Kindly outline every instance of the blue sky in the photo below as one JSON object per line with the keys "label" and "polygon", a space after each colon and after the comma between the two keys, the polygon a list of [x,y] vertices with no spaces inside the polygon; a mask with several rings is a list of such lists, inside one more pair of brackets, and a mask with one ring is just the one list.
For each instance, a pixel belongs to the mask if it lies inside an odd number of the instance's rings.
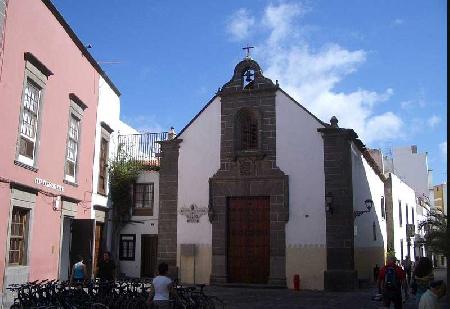
{"label": "blue sky", "polygon": [[256,47],[251,55],[261,66],[266,77],[279,80],[280,86],[321,119],[328,122],[332,115],[336,115],[340,126],[354,128],[367,146],[385,151],[392,147],[416,144],[420,152],[427,152],[434,183],[446,182],[447,161],[447,2],[443,0],[423,1],[416,0],[388,1],[331,0],[305,1],[203,1],[95,0],[52,0],[84,43],[93,45],[91,52],[100,63],[115,61],[120,63],[102,63],[103,68],[121,91],[122,119],[141,131],[166,131],[171,125],[179,132],[214,94],[232,75],[234,67],[245,55],[241,48],[248,43]]}

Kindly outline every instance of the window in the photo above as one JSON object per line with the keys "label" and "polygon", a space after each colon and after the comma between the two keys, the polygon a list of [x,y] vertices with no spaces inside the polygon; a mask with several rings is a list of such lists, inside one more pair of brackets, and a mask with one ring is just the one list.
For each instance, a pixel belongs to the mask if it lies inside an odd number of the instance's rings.
{"label": "window", "polygon": [[135,259],[135,252],[136,236],[133,234],[121,234],[120,236],[119,257],[120,260],[127,260],[134,261]]}
{"label": "window", "polygon": [[411,207],[411,214],[412,220],[412,224],[415,224],[415,220],[414,207]]}
{"label": "window", "polygon": [[106,194],[107,178],[106,180],[107,174],[107,164],[109,145],[109,141],[102,137],[100,145],[99,168],[98,190],[99,193]]}
{"label": "window", "polygon": [[149,216],[153,215],[154,193],[154,183],[136,183],[134,186],[134,200],[133,215],[147,215]]}
{"label": "window", "polygon": [[26,61],[25,64],[25,75],[23,87],[22,99],[19,123],[19,134],[18,134],[16,163],[22,164],[35,169],[37,161],[37,151],[39,143],[39,136],[40,114],[44,88],[49,75],[53,74],[30,53],[25,53],[24,57]]}
{"label": "window", "polygon": [[237,149],[241,151],[252,150],[258,150],[258,122],[254,114],[250,111],[246,109],[242,109],[244,110],[240,110],[237,117],[236,130],[237,136],[236,134]]}
{"label": "window", "polygon": [[65,171],[65,181],[72,183],[77,183],[77,177],[79,156],[80,140],[80,132],[81,120],[83,116],[83,112],[86,107],[81,101],[80,99],[73,94],[70,94],[70,107],[69,118],[68,131],[66,152]]}
{"label": "window", "polygon": [[27,251],[28,222],[28,218],[29,210],[24,209],[16,207],[14,207],[13,210],[10,228],[10,235],[9,258],[9,265],[26,265]]}
{"label": "window", "polygon": [[41,89],[29,79],[27,79],[23,97],[22,118],[20,129],[19,154],[19,161],[32,166],[34,165],[35,151],[37,140],[37,127],[41,94]]}
{"label": "window", "polygon": [[381,204],[380,202],[381,206],[380,204],[381,208],[381,212],[382,218],[386,218],[385,207],[385,200],[383,195],[381,198]]}
{"label": "window", "polygon": [[400,243],[401,257],[401,262],[404,258],[404,252],[403,243],[403,239],[400,239]]}
{"label": "window", "polygon": [[113,131],[105,122],[101,122],[101,138],[100,142],[99,165],[99,172],[97,192],[101,194],[107,194],[106,190],[108,182],[107,179],[107,174],[109,147],[110,135]]}
{"label": "window", "polygon": [[67,144],[66,170],[66,180],[70,181],[75,183],[77,161],[77,157],[79,137],[79,128],[80,120],[73,115],[71,115],[69,127],[69,132]]}
{"label": "window", "polygon": [[376,228],[376,224],[374,220],[372,227],[373,229],[373,240],[376,241],[377,239]]}
{"label": "window", "polygon": [[399,225],[402,226],[402,210],[401,201],[399,201]]}
{"label": "window", "polygon": [[406,220],[406,224],[409,224],[409,215],[408,208],[409,210],[408,204],[406,204],[405,209]]}

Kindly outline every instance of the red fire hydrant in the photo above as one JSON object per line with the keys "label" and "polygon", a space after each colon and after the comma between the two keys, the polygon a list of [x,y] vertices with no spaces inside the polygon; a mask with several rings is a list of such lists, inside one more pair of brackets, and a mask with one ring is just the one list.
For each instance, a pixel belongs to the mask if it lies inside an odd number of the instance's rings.
{"label": "red fire hydrant", "polygon": [[295,274],[293,278],[294,290],[299,291],[300,289],[300,279],[298,274]]}

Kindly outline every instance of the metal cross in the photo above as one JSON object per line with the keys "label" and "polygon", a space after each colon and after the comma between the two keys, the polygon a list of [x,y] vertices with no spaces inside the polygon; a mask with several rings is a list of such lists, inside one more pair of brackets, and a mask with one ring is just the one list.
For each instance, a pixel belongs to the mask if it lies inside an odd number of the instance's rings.
{"label": "metal cross", "polygon": [[246,50],[247,50],[246,58],[250,58],[250,49],[251,49],[255,48],[253,46],[249,46],[249,44],[247,44],[247,46],[241,49]]}

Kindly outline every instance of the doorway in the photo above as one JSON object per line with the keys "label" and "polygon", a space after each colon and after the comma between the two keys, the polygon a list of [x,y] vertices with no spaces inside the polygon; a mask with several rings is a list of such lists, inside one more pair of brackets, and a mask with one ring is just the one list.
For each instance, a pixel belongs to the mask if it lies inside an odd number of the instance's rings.
{"label": "doorway", "polygon": [[270,268],[270,201],[269,197],[234,197],[228,199],[228,245],[227,256],[228,278],[229,282],[242,283],[253,283],[266,284],[268,280]]}
{"label": "doorway", "polygon": [[143,234],[141,236],[141,277],[145,277],[152,278],[156,275],[157,265],[156,267],[157,259],[157,252],[158,240],[157,235]]}
{"label": "doorway", "polygon": [[71,234],[71,224],[73,219],[72,217],[64,216],[63,218],[62,235],[61,246],[60,259],[59,278],[61,281],[65,281],[69,279],[70,275],[71,268],[70,255],[70,248],[72,235]]}

